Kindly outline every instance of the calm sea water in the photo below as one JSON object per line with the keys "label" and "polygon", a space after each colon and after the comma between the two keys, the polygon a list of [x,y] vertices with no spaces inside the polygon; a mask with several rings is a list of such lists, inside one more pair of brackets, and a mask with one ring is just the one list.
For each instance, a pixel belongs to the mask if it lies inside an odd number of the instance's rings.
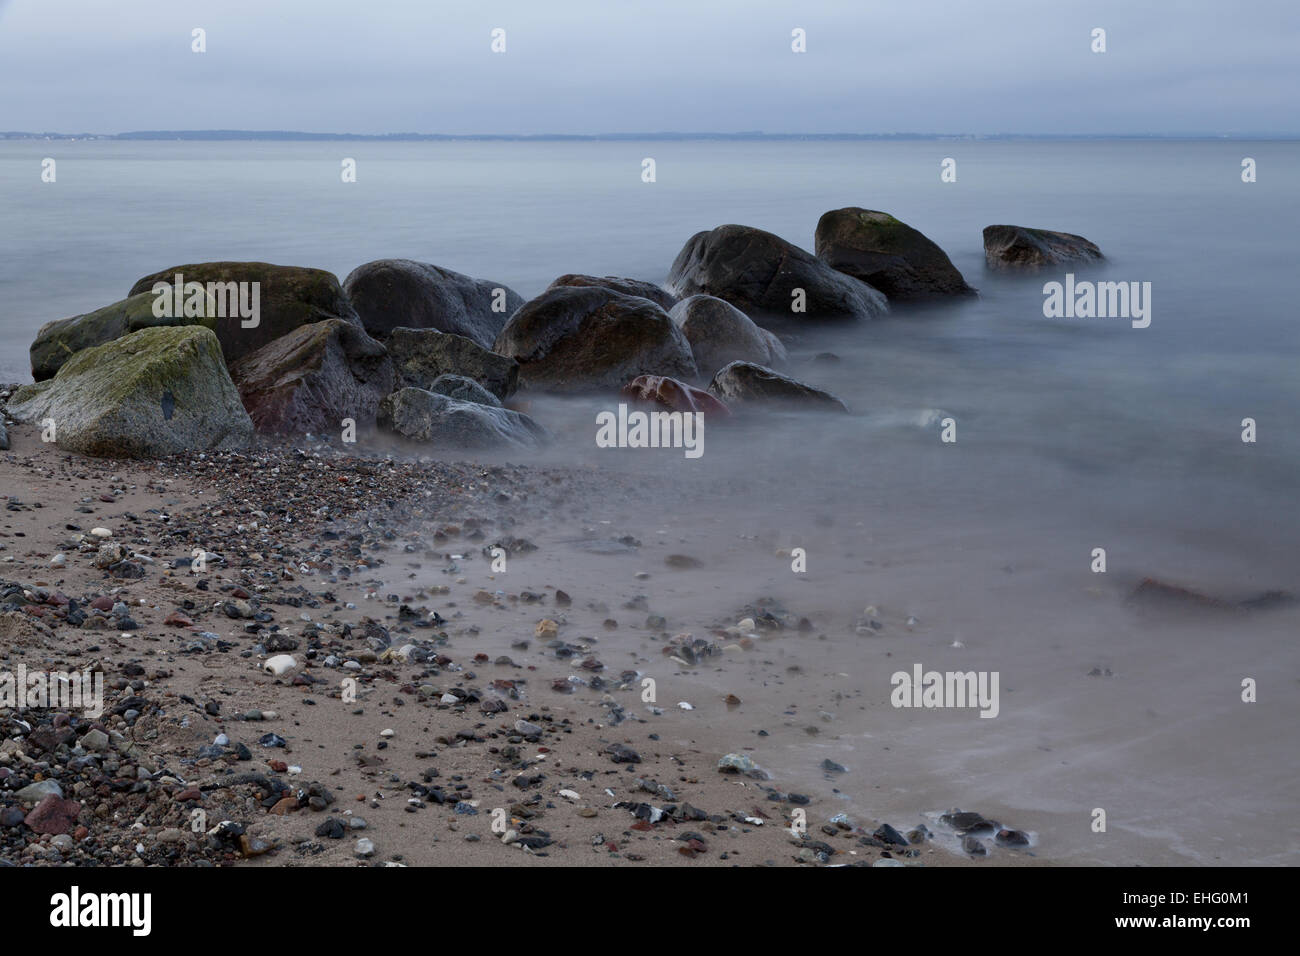
{"label": "calm sea water", "polygon": [[[755,224],[811,250],[817,218],[826,210],[852,204],[889,211],[938,241],[982,296],[975,301],[861,326],[803,346],[833,349],[846,361],[807,374],[841,394],[869,426],[932,407],[956,415],[965,439],[997,454],[1064,462],[1082,474],[1154,468],[1154,498],[1169,498],[1169,485],[1223,478],[1216,502],[1267,529],[1289,506],[1300,442],[1292,422],[1300,403],[1300,333],[1290,288],[1298,250],[1294,229],[1300,214],[1300,144],[1243,142],[569,143],[135,143],[91,142],[0,142],[0,380],[29,380],[27,346],[41,323],[93,309],[121,298],[140,275],[183,262],[227,258],[325,267],[342,278],[363,261],[406,256],[509,284],[527,298],[567,271],[663,279],[682,243],[695,231],[728,222]],[[1136,330],[1122,319],[1044,319],[1043,281],[995,276],[983,267],[981,228],[999,221],[1079,232],[1097,242],[1109,259],[1087,277],[1152,283],[1151,327]],[[1246,416],[1258,421],[1260,443],[1244,447],[1237,436]],[[47,155],[58,160],[57,183],[40,182],[40,161]],[[358,160],[359,182],[340,183],[342,157]],[[1243,156],[1257,159],[1258,182],[1240,182]],[[957,183],[940,182],[940,160],[957,159]],[[658,182],[641,182],[641,160],[656,159]]]}

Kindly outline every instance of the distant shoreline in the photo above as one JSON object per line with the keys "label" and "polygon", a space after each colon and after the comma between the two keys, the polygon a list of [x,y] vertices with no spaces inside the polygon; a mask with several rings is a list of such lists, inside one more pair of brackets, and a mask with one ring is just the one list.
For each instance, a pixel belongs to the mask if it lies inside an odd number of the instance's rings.
{"label": "distant shoreline", "polygon": [[298,142],[340,141],[406,142],[490,141],[533,142],[652,141],[1081,141],[1300,141],[1300,133],[1214,134],[1210,133],[1162,134],[1030,134],[1008,133],[980,134],[958,133],[769,133],[760,131],[726,132],[650,132],[579,134],[550,133],[536,134],[449,134],[397,133],[374,134],[231,130],[191,130],[187,131],[136,131],[112,134],[6,131],[0,132],[0,140],[215,141],[275,141]]}

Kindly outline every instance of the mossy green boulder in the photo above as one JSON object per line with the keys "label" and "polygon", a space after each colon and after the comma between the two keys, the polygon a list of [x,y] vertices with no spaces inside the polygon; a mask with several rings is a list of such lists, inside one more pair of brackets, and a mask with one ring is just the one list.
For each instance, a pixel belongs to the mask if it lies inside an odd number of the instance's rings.
{"label": "mossy green boulder", "polygon": [[225,367],[218,339],[212,330],[195,325],[143,329],[102,345],[82,349],[65,362],[54,377],[16,390],[8,404],[8,413],[18,421],[33,423],[53,422],[55,442],[62,449],[95,457],[146,458],[213,450],[233,450],[247,446],[254,428]]}
{"label": "mossy green boulder", "polygon": [[[130,290],[130,296],[151,292],[157,283],[173,284],[179,274],[185,284],[195,282],[214,289],[221,295],[220,310],[224,314],[211,323],[219,339],[226,361],[230,364],[299,327],[337,317],[359,327],[361,323],[336,277],[327,271],[307,267],[283,266],[260,262],[233,262],[220,261],[180,265],[143,277]],[[257,325],[245,328],[245,319],[231,306],[230,283],[248,283],[237,293],[251,301],[251,283],[257,283],[258,299]]]}
{"label": "mossy green boulder", "polygon": [[103,344],[144,328],[186,325],[203,325],[213,329],[215,325],[215,312],[210,299],[205,299],[207,304],[205,314],[199,317],[157,317],[153,308],[156,296],[146,291],[89,313],[49,322],[42,326],[30,348],[33,379],[40,381],[53,377],[67,360],[83,349]]}
{"label": "mossy green boulder", "polygon": [[974,294],[944,251],[924,234],[888,213],[856,207],[847,207],[825,213],[818,222],[815,239],[816,255],[836,270],[870,284],[895,302],[913,302]]}

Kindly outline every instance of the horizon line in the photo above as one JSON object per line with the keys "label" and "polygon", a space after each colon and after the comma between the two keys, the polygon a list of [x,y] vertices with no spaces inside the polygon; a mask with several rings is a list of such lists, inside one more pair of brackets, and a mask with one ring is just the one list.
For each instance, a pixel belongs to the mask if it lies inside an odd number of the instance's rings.
{"label": "horizon line", "polygon": [[386,133],[314,132],[283,130],[198,129],[194,130],[142,130],[113,133],[66,133],[50,131],[0,131],[0,139],[31,139],[170,140],[382,141],[561,141],[734,140],[782,140],[861,141],[896,140],[1204,140],[1225,141],[1248,140],[1300,140],[1300,133],[1270,132],[1235,133],[1189,132],[1148,133],[1020,133],[1016,132],[974,133],[897,132],[891,133],[816,132],[718,131],[691,132],[675,131],[645,132],[565,133],[552,132],[529,134],[492,133],[436,133],[392,132]]}

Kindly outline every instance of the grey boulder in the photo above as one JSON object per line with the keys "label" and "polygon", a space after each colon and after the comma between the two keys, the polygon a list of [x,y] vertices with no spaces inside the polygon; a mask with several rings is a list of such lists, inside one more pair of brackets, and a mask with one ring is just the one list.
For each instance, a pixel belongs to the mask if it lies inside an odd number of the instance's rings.
{"label": "grey boulder", "polygon": [[418,329],[399,327],[391,330],[386,341],[389,352],[394,362],[398,387],[426,388],[440,376],[446,374],[461,375],[472,379],[501,399],[509,398],[518,388],[519,366],[513,359],[495,353],[466,337],[433,329]]}
{"label": "grey boulder", "polygon": [[551,288],[520,308],[511,318],[496,340],[493,350],[519,362],[521,383],[531,388],[564,392],[617,388],[639,375],[649,374],[692,380],[697,373],[689,341],[659,305],[643,297],[625,295],[603,287],[561,287]]}
{"label": "grey boulder", "polygon": [[1095,262],[1104,258],[1097,246],[1082,236],[1061,232],[1009,225],[991,225],[982,230],[987,265],[991,268],[999,270],[1027,269],[1031,270],[1050,265],[1072,262]]}
{"label": "grey boulder", "polygon": [[577,287],[595,287],[606,288],[622,294],[643,297],[655,302],[663,309],[670,310],[678,301],[677,297],[656,284],[640,280],[617,277],[599,277],[577,274],[566,274],[553,281],[548,288],[555,288],[564,286]]}
{"label": "grey boulder", "polygon": [[766,403],[830,411],[847,412],[847,407],[834,395],[754,363],[736,361],[717,371],[708,390],[717,397],[733,404],[754,403]]}
{"label": "grey boulder", "polygon": [[432,393],[446,396],[455,400],[496,407],[503,407],[501,400],[474,380],[461,375],[445,374],[435,379],[428,389]]}
{"label": "grey boulder", "polygon": [[521,296],[502,284],[474,278],[430,264],[406,259],[382,259],[360,265],[345,278],[343,287],[367,331],[382,340],[395,328],[431,329],[464,336],[489,349],[509,316],[524,302]]}
{"label": "grey boulder", "polygon": [[773,234],[751,227],[732,224],[701,232],[689,239],[672,265],[667,282],[668,289],[682,297],[703,293],[724,299],[750,316],[799,325],[806,322],[837,321],[875,318],[888,312],[886,296],[869,285],[835,270],[817,257]]}
{"label": "grey boulder", "polygon": [[379,428],[408,440],[434,446],[463,449],[536,448],[545,443],[547,434],[543,428],[526,415],[500,407],[461,401],[420,388],[401,388],[383,399],[379,406],[378,421]]}
{"label": "grey boulder", "polygon": [[771,366],[784,364],[789,357],[785,347],[773,333],[758,326],[742,312],[724,300],[708,295],[694,295],[680,301],[669,314],[689,341],[699,373],[707,378],[729,362],[740,360]]}
{"label": "grey boulder", "polygon": [[853,207],[826,212],[817,223],[815,253],[834,269],[867,283],[884,293],[891,301],[913,302],[974,294],[944,251],[924,234],[887,213]]}

